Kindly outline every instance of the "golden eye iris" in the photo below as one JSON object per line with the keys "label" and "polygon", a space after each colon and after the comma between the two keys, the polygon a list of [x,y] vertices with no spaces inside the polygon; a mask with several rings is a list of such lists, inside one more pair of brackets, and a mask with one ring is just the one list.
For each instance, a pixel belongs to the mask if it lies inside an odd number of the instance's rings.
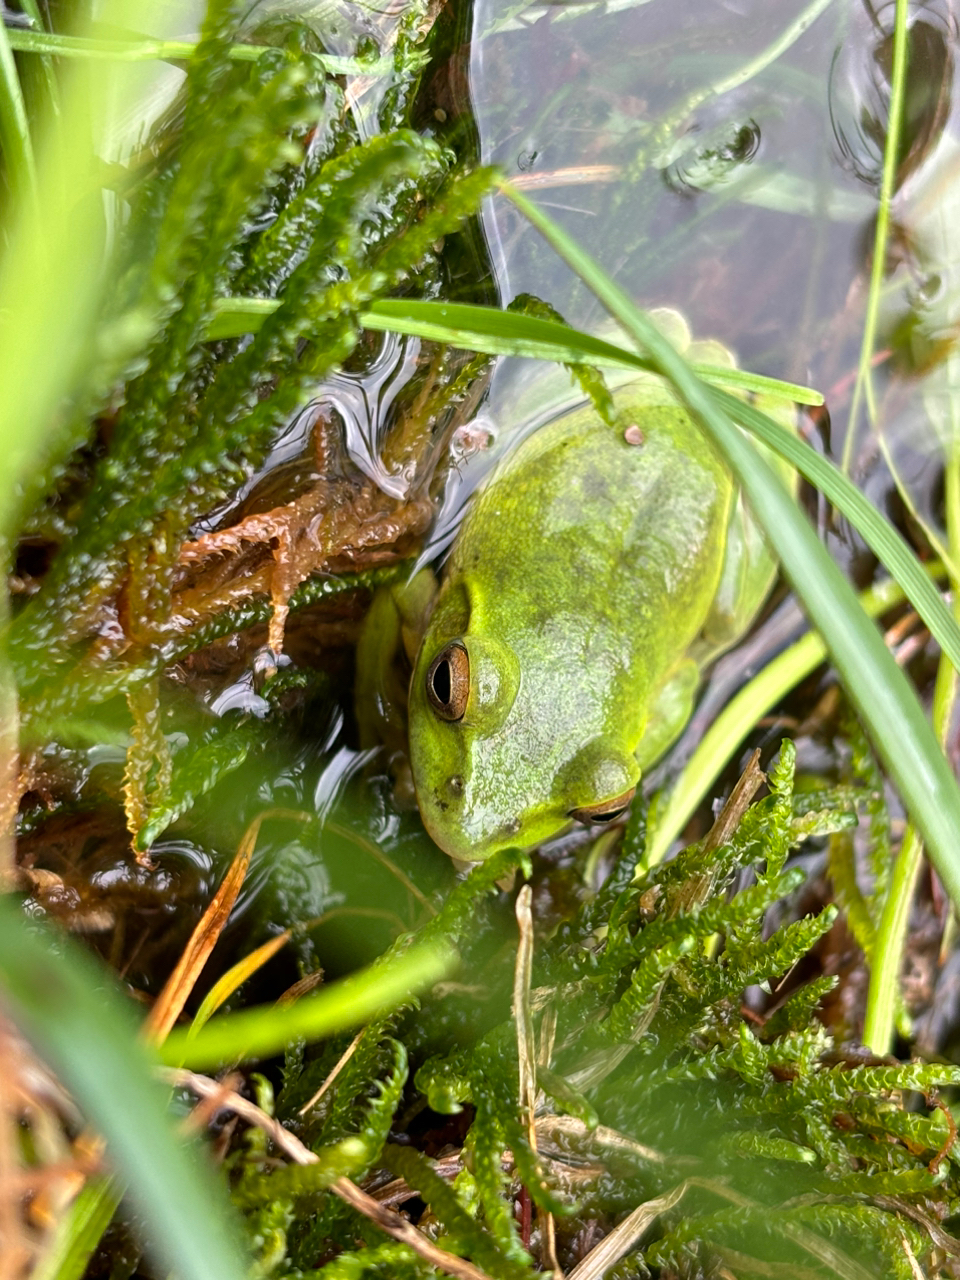
{"label": "golden eye iris", "polygon": [[429,703],[440,718],[453,722],[461,720],[466,710],[470,685],[470,668],[469,657],[464,645],[454,642],[447,645],[434,660],[426,674],[426,691]]}

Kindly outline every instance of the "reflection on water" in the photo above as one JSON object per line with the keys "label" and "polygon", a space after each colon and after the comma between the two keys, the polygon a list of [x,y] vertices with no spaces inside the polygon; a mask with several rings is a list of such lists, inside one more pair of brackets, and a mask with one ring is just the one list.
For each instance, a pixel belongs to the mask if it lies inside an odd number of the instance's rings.
{"label": "reflection on water", "polygon": [[691,131],[688,137],[690,145],[663,170],[664,181],[676,194],[692,196],[698,192],[714,189],[736,179],[744,166],[753,160],[760,148],[761,134],[759,126],[753,120],[739,126],[734,120],[724,123],[714,136],[704,136],[699,127]]}
{"label": "reflection on water", "polygon": [[[836,49],[830,80],[830,112],[840,162],[868,186],[879,187],[890,102],[893,44],[890,32],[894,10],[888,3],[875,11],[868,7],[855,15],[854,34]],[[947,121],[954,58],[950,44],[952,24],[947,0],[933,0],[917,9],[909,31],[907,66],[908,85],[897,167],[897,187],[928,157]]]}
{"label": "reflection on water", "polygon": [[[751,369],[815,385],[827,393],[832,451],[841,456],[850,414],[865,402],[857,380],[890,97],[894,4],[850,1],[799,6],[793,0],[710,7],[692,0],[631,5],[518,8],[498,0],[479,0],[474,13],[469,79],[484,159],[498,164],[595,256],[644,306],[671,305],[683,310],[695,331],[720,337]],[[919,512],[937,517],[944,399],[953,393],[945,362],[960,320],[953,310],[955,119],[953,107],[956,25],[947,0],[911,5],[904,120],[896,169],[894,223],[873,373],[874,428],[883,434]],[[505,304],[521,290],[538,294],[575,323],[595,327],[599,312],[591,297],[509,205],[494,198],[485,207],[484,227]],[[886,498],[894,483],[860,416],[853,442],[854,471],[881,470],[869,485]],[[503,430],[513,400],[513,378],[500,369],[488,408]],[[923,372],[941,371],[927,389],[903,381],[899,371]]]}

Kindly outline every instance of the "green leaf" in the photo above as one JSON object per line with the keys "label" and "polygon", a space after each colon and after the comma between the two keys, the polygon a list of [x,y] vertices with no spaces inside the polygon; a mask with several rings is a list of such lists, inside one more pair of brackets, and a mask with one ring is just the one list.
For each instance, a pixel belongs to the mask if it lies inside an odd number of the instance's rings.
{"label": "green leaf", "polygon": [[292,1005],[251,1009],[233,1014],[223,1014],[209,1022],[195,1035],[179,1030],[173,1032],[158,1052],[162,1062],[206,1068],[251,1057],[264,1057],[279,1052],[295,1038],[319,1039],[364,1023],[410,998],[410,996],[449,975],[456,966],[456,954],[439,938],[434,943],[413,947],[401,956],[380,961]]}
{"label": "green leaf", "polygon": [[[651,360],[554,321],[475,306],[383,299],[360,316],[363,326],[406,333],[496,354],[536,357],[560,361],[590,361],[602,367],[653,369]],[[955,667],[960,670],[960,629],[905,539],[835,465],[766,414],[718,387],[715,393],[718,406],[795,467],[842,512],[901,586]],[[726,384],[756,393],[782,396],[802,404],[822,405],[823,397],[807,388],[735,370],[693,365],[695,372],[713,384]],[[231,316],[231,304],[238,305],[237,318],[245,305],[260,302],[255,299],[222,300],[225,316]]]}
{"label": "green leaf", "polygon": [[[364,328],[411,335],[488,354],[538,358],[565,363],[592,363],[602,367],[650,371],[653,367],[649,359],[555,320],[471,304],[453,304],[426,300],[385,298],[375,301],[359,317]],[[263,323],[280,305],[276,299],[237,296],[220,298],[206,335],[211,339],[257,332]],[[729,385],[760,394],[773,394],[805,405],[823,405],[823,396],[813,389],[740,370],[708,365],[694,365],[698,372],[717,385]]]}
{"label": "green leaf", "polygon": [[59,1224],[53,1241],[31,1274],[31,1280],[82,1280],[89,1263],[118,1206],[117,1186],[113,1180],[100,1177],[92,1179],[85,1184]]}
{"label": "green leaf", "polygon": [[[102,40],[46,32],[14,29],[7,32],[10,47],[18,51],[63,58],[117,62],[148,62],[160,60],[183,62],[193,59],[199,47],[196,42],[168,40]],[[317,61],[332,75],[391,76],[396,69],[393,56],[381,58],[355,58],[318,54]],[[236,43],[225,48],[224,56],[233,61],[257,61],[264,55],[274,52],[273,46]]]}
{"label": "green leaf", "polygon": [[3,157],[7,180],[14,196],[24,204],[35,206],[37,198],[37,182],[36,167],[25,105],[7,28],[0,21],[0,153]]}
{"label": "green leaf", "polygon": [[758,410],[722,392],[716,392],[719,406],[802,473],[850,521],[904,591],[956,669],[960,670],[960,629],[924,567],[902,536],[894,527],[832,462],[816,453],[811,447]]}
{"label": "green leaf", "polygon": [[201,1160],[178,1139],[165,1107],[166,1092],[150,1078],[151,1065],[130,1010],[114,991],[112,978],[82,947],[25,919],[13,899],[0,896],[0,982],[5,1007],[70,1090],[89,1119],[107,1141],[108,1160],[126,1183],[147,1245],[160,1267],[174,1272],[183,1280],[238,1280],[247,1272],[236,1244],[238,1227],[230,1222],[225,1198],[212,1173],[205,1172]]}

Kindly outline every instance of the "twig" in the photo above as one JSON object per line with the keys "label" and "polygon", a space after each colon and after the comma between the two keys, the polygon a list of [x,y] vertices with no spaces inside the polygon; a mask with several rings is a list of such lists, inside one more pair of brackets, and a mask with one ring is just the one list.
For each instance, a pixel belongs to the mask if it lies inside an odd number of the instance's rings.
{"label": "twig", "polygon": [[[513,994],[513,1012],[516,1028],[519,1068],[519,1095],[521,1115],[526,1125],[528,1141],[535,1159],[538,1155],[536,1120],[537,1086],[536,1075],[536,1049],[530,998],[533,953],[532,890],[530,884],[525,884],[518,894],[515,909],[519,932]],[[538,1207],[538,1217],[541,1226],[543,1263],[561,1280],[562,1274],[556,1256],[555,1227],[552,1213]]]}
{"label": "twig", "polygon": [[300,1108],[297,1114],[302,1117],[317,1104],[332,1085],[341,1071],[346,1065],[356,1050],[363,1033],[362,1029],[354,1038],[313,1096]]}
{"label": "twig", "polygon": [[[490,1276],[472,1263],[436,1246],[408,1220],[393,1210],[381,1204],[346,1177],[340,1176],[331,1183],[330,1190],[393,1238],[406,1244],[429,1263],[460,1280],[493,1280]],[[158,1068],[161,1078],[172,1086],[187,1088],[201,1097],[216,1096],[220,1104],[267,1134],[278,1148],[298,1165],[318,1164],[319,1158],[297,1138],[258,1106],[211,1078],[182,1068]]]}

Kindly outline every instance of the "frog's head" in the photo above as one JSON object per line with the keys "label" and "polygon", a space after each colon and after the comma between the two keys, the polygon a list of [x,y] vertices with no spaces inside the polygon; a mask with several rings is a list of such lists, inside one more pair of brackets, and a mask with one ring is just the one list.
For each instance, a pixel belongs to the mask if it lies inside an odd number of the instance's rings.
{"label": "frog's head", "polygon": [[467,629],[456,635],[430,628],[418,656],[410,688],[410,758],[421,816],[432,838],[446,853],[464,862],[481,861],[506,848],[529,848],[557,834],[574,819],[594,823],[609,822],[621,814],[633,796],[640,773],[635,757],[602,732],[585,742],[570,729],[578,716],[549,702],[508,646]]}

